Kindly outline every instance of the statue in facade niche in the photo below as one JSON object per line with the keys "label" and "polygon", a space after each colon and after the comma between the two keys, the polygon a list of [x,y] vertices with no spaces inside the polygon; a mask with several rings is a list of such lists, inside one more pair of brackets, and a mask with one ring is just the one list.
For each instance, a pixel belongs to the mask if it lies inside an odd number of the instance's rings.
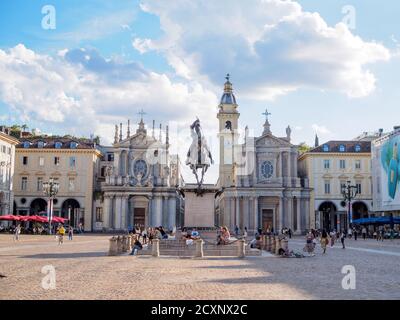
{"label": "statue in facade niche", "polygon": [[[210,150],[207,144],[206,139],[201,129],[200,120],[197,118],[190,127],[191,131],[192,142],[187,155],[186,165],[190,165],[189,166],[196,178],[197,183],[198,187],[199,192],[203,183],[205,173],[210,165],[214,163]],[[201,174],[200,179],[197,172],[198,168],[199,169],[201,169]]]}

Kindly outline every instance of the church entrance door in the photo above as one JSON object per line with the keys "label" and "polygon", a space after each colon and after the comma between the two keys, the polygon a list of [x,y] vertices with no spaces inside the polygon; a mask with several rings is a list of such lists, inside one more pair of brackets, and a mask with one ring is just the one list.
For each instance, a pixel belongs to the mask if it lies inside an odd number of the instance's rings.
{"label": "church entrance door", "polygon": [[271,230],[273,226],[273,209],[262,209],[262,229],[265,230]]}
{"label": "church entrance door", "polygon": [[136,227],[140,227],[142,230],[145,226],[145,208],[134,208],[134,226]]}

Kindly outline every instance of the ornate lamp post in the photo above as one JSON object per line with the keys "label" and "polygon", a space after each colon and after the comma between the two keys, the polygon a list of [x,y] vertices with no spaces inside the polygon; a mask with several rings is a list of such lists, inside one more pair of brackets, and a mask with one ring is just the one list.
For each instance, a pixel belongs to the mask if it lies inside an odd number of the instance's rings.
{"label": "ornate lamp post", "polygon": [[346,185],[343,185],[341,189],[344,201],[347,202],[348,202],[348,226],[350,227],[352,221],[351,216],[351,201],[356,197],[358,193],[358,189],[356,185],[351,185],[351,181],[347,181]]}
{"label": "ornate lamp post", "polygon": [[53,177],[47,182],[43,182],[43,191],[45,195],[49,198],[48,204],[48,208],[47,212],[48,214],[49,228],[49,234],[51,234],[51,223],[53,212],[53,202],[54,198],[58,192],[59,190],[59,183],[54,181]]}

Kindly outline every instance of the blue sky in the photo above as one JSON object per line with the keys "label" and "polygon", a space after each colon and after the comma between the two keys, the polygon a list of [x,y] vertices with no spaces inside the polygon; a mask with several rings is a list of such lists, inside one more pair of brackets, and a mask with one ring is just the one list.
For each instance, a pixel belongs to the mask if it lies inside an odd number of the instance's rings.
{"label": "blue sky", "polygon": [[[264,118],[261,114],[267,106],[272,114],[270,120],[274,135],[283,136],[287,125],[291,125],[293,141],[312,144],[317,130],[321,141],[332,139],[350,139],[365,131],[373,131],[383,127],[386,132],[398,124],[400,93],[397,87],[400,82],[399,27],[400,2],[392,0],[382,3],[372,0],[306,0],[290,1],[270,0],[263,3],[259,0],[243,1],[190,1],[122,0],[118,1],[94,0],[49,0],[44,1],[2,0],[0,6],[0,68],[5,75],[0,82],[0,123],[27,123],[30,127],[53,133],[72,133],[78,135],[100,134],[105,141],[112,140],[114,124],[129,118],[136,124],[138,109],[145,108],[148,124],[153,118],[158,122],[176,121],[182,127],[197,115],[204,119],[210,131],[217,126],[215,114],[226,72],[230,72],[241,114],[241,126],[249,125],[256,135],[261,133]],[[41,12],[43,5],[53,5],[56,10],[56,30],[44,30],[41,25],[43,16]],[[355,29],[334,28],[343,18],[342,7],[351,5],[355,10]]]}

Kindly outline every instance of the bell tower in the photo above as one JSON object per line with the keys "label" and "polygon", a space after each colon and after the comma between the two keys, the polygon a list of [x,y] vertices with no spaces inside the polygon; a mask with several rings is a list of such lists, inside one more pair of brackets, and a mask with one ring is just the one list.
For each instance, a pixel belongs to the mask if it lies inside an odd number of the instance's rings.
{"label": "bell tower", "polygon": [[230,187],[235,185],[236,183],[235,165],[237,160],[236,153],[239,149],[238,142],[239,137],[238,128],[238,120],[240,115],[237,110],[238,106],[233,91],[232,85],[229,74],[227,74],[224,86],[224,91],[219,106],[219,111],[217,115],[219,122],[219,138],[220,150],[219,173],[219,187]]}

